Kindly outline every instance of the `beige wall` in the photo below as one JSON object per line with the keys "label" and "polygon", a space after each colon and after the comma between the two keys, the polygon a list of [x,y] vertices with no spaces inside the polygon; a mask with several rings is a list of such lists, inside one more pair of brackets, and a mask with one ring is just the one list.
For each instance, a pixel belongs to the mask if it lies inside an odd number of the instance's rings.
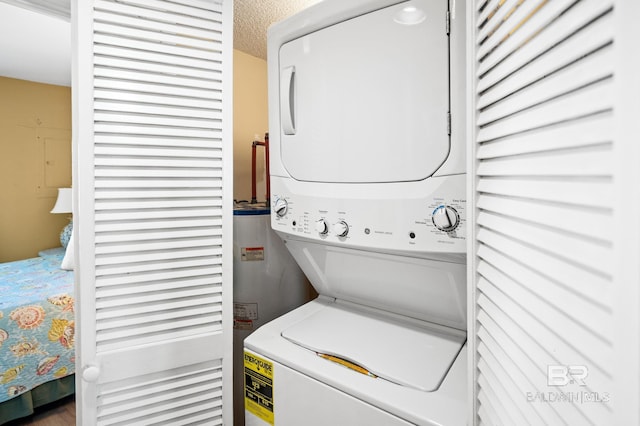
{"label": "beige wall", "polygon": [[[267,86],[267,65],[266,61],[234,49],[234,105],[233,109],[234,117],[234,198],[238,200],[251,200],[251,147],[254,140],[264,141],[264,133],[268,131]],[[258,146],[257,153],[257,175],[258,179],[257,192],[257,201],[265,201],[266,188],[265,183],[264,156],[264,148]]]}
{"label": "beige wall", "polygon": [[71,183],[71,88],[0,77],[0,181],[2,185],[0,192],[0,262],[35,257],[39,250],[59,246],[59,233],[68,222],[67,215],[49,213],[55,202],[58,187],[69,187]]}

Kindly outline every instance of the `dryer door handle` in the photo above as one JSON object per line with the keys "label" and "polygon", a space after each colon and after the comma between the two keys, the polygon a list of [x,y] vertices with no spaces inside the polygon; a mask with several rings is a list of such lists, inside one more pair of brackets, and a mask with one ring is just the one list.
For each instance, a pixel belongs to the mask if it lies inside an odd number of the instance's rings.
{"label": "dryer door handle", "polygon": [[282,70],[280,81],[280,103],[282,128],[285,135],[293,135],[296,133],[295,122],[295,66],[291,66]]}

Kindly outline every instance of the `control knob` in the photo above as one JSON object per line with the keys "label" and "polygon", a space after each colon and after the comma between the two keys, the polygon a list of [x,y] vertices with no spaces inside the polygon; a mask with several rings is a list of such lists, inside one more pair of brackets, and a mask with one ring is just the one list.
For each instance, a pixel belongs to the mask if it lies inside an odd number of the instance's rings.
{"label": "control knob", "polygon": [[320,219],[316,221],[315,226],[316,231],[321,235],[326,235],[328,232],[328,227],[326,222],[324,219]]}
{"label": "control knob", "polygon": [[274,204],[274,210],[278,217],[282,217],[285,216],[288,210],[288,204],[286,200],[281,198],[277,198]]}
{"label": "control knob", "polygon": [[449,232],[454,230],[459,224],[459,216],[457,212],[453,207],[445,205],[440,205],[433,211],[432,216],[432,221],[436,228],[442,231]]}
{"label": "control knob", "polygon": [[338,221],[334,226],[333,231],[334,229],[334,234],[339,237],[344,237],[348,234],[349,230],[349,228],[348,224],[344,221]]}

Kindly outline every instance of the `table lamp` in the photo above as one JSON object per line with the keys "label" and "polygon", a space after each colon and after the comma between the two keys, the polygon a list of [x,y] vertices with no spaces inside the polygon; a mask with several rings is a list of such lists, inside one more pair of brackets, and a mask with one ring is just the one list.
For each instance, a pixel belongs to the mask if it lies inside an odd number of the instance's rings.
{"label": "table lamp", "polygon": [[[55,214],[64,213],[72,213],[72,188],[59,188],[56,202],[51,212]],[[60,242],[62,246],[66,249],[70,238],[73,227],[72,216],[70,216],[70,220],[68,224],[64,227],[60,234]]]}

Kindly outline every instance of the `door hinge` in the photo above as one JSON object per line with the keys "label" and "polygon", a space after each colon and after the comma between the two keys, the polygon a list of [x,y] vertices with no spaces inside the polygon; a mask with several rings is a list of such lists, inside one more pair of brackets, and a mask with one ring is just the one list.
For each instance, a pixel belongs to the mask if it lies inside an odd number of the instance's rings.
{"label": "door hinge", "polygon": [[450,11],[447,11],[446,14],[446,34],[449,35],[450,33],[450,15],[451,17]]}
{"label": "door hinge", "polygon": [[449,112],[447,112],[447,118],[446,116],[447,124],[447,133],[450,137],[451,133],[451,113]]}

